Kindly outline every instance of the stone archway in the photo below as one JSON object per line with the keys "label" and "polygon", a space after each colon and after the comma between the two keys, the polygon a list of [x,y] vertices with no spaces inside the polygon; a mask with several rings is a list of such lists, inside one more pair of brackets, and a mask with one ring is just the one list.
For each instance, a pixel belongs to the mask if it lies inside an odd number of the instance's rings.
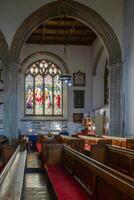
{"label": "stone archway", "polygon": [[4,82],[5,82],[3,91],[0,92],[0,98],[4,99],[3,98],[3,97],[8,91],[7,84],[6,86],[7,79],[6,81],[7,76],[6,76],[8,68],[9,58],[9,48],[6,40],[2,32],[0,30],[0,64],[3,69],[4,73]]}
{"label": "stone archway", "polygon": [[7,58],[9,54],[9,50],[8,45],[4,36],[2,32],[0,30],[0,58],[2,61],[7,59]]}
{"label": "stone archway", "polygon": [[[10,124],[10,122],[11,117],[10,112],[7,119],[7,111],[9,108],[10,107],[6,107],[7,103],[7,99],[6,97],[8,93],[9,95],[9,89],[7,83],[8,82],[7,75],[9,72],[9,48],[6,40],[2,32],[0,30],[0,68],[4,69],[3,70],[4,86],[3,91],[0,92],[0,101],[5,104],[3,105],[4,117],[3,115],[4,134],[8,133],[7,134],[8,136],[9,131],[5,129],[7,128],[4,128],[8,126],[5,125],[8,123]],[[8,128],[10,129],[10,125],[9,124]],[[8,118],[8,122],[7,121]],[[8,102],[9,104],[9,101]]]}
{"label": "stone archway", "polygon": [[[68,9],[66,9],[66,15],[75,18],[81,21],[90,27],[97,34],[104,46],[108,56],[108,61],[110,72],[110,134],[120,136],[122,135],[123,126],[122,103],[122,55],[120,45],[115,33],[106,21],[96,12],[90,8],[86,6],[75,1],[66,1],[67,3]],[[35,28],[36,28],[46,20],[59,16],[59,1],[55,1],[47,4],[40,8],[24,20],[25,21],[21,24],[16,33],[13,40],[10,51],[10,57],[14,63],[19,63],[20,50],[24,43]],[[60,15],[64,15],[64,4],[62,9]]]}

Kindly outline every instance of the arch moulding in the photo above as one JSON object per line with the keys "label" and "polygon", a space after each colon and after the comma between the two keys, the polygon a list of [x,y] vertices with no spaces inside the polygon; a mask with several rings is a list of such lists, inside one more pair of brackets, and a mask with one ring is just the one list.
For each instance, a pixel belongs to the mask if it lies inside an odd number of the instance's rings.
{"label": "arch moulding", "polygon": [[74,18],[84,23],[92,29],[97,35],[100,39],[107,53],[108,60],[108,64],[110,69],[110,134],[113,135],[121,136],[123,128],[122,99],[122,55],[120,45],[118,39],[116,35],[110,26],[97,12],[86,6],[82,4],[75,1],[69,0],[65,0],[65,4],[61,5],[60,14],[59,11],[59,1],[55,1],[47,4],[37,10],[24,20],[16,32],[14,36],[12,44],[10,50],[10,58],[14,63],[18,63],[19,61],[21,48],[30,35],[36,28],[47,20],[53,18],[60,16],[64,16],[64,10],[66,10],[66,15]]}
{"label": "arch moulding", "polygon": [[0,30],[0,59],[3,61],[7,59],[8,59],[9,54],[9,50],[7,42],[2,32]]}
{"label": "arch moulding", "polygon": [[[55,60],[58,65],[59,62],[61,66],[62,64],[62,73],[68,74],[70,73],[67,65],[61,57],[54,53],[46,51],[40,51],[36,52],[30,55],[21,62],[22,69],[23,67],[26,63],[31,63],[31,62],[33,58],[36,62],[37,59],[44,59],[45,56],[47,56],[51,58],[52,60],[53,58],[55,63]],[[58,63],[57,62],[58,60]]]}
{"label": "arch moulding", "polygon": [[6,83],[6,76],[8,68],[9,60],[9,48],[6,40],[2,32],[1,31],[0,29],[0,67],[2,67],[4,72],[3,77],[4,75],[4,87],[3,91],[0,92],[0,96],[1,100],[3,100],[3,96],[8,92],[7,88],[8,90]]}
{"label": "arch moulding", "polygon": [[[82,4],[75,1],[74,1],[69,0],[67,6],[68,4],[68,9],[66,9],[66,15],[75,18],[81,21],[90,27],[98,36],[101,40],[105,48],[108,55],[109,63],[110,65],[118,62],[118,63],[122,62],[122,57],[120,45],[117,37],[110,26],[109,25],[99,14],[90,8]],[[10,54],[11,58],[18,62],[19,58],[21,48],[26,40],[27,40],[29,36],[33,31],[35,29],[45,21],[51,18],[54,18],[59,16],[59,1],[55,1],[47,4],[35,11],[35,12],[25,19],[16,32],[14,36],[12,44],[10,50]],[[60,15],[64,15],[64,9],[63,4],[60,13]]]}

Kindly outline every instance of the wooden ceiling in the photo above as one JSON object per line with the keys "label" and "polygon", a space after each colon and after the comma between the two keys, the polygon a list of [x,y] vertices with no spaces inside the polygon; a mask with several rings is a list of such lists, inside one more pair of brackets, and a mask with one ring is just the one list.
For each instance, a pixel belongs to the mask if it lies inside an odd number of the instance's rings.
{"label": "wooden ceiling", "polygon": [[78,45],[84,45],[91,46],[96,38],[97,37],[96,35],[90,28],[79,21],[75,19],[68,17],[59,17],[48,21],[41,25],[35,30],[34,30],[30,36],[27,41],[27,43],[32,44],[55,44]]}

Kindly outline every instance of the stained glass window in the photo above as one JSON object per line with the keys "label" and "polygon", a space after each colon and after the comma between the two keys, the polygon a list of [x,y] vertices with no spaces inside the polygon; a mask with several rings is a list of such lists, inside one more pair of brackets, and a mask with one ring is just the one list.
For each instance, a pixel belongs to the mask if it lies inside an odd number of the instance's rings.
{"label": "stained glass window", "polygon": [[61,75],[61,71],[59,67],[55,64],[47,60],[40,60],[33,63],[26,69],[25,74],[25,114],[28,115],[35,116],[33,115],[46,116],[59,116],[63,115],[63,85],[61,81],[59,81],[59,76]]}

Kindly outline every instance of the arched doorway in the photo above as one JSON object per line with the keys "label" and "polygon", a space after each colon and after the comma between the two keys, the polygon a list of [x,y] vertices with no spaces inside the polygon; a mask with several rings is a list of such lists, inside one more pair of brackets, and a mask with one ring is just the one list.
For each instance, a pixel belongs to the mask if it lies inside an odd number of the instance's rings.
{"label": "arched doorway", "polygon": [[[66,15],[75,18],[81,21],[90,27],[97,35],[100,39],[104,46],[108,56],[108,63],[110,71],[110,134],[113,135],[121,136],[123,130],[122,97],[122,55],[120,45],[115,33],[114,33],[112,29],[106,21],[96,12],[90,8],[79,3],[74,1],[68,1],[68,9],[66,9]],[[59,1],[55,1],[40,8],[32,14],[21,24],[16,33],[13,40],[10,51],[10,56],[14,63],[19,63],[19,59],[21,48],[27,39],[34,29],[38,27],[41,23],[51,18],[59,16]],[[63,10],[61,9],[60,15],[64,15],[64,4],[63,6]],[[16,101],[17,103],[17,96]]]}

